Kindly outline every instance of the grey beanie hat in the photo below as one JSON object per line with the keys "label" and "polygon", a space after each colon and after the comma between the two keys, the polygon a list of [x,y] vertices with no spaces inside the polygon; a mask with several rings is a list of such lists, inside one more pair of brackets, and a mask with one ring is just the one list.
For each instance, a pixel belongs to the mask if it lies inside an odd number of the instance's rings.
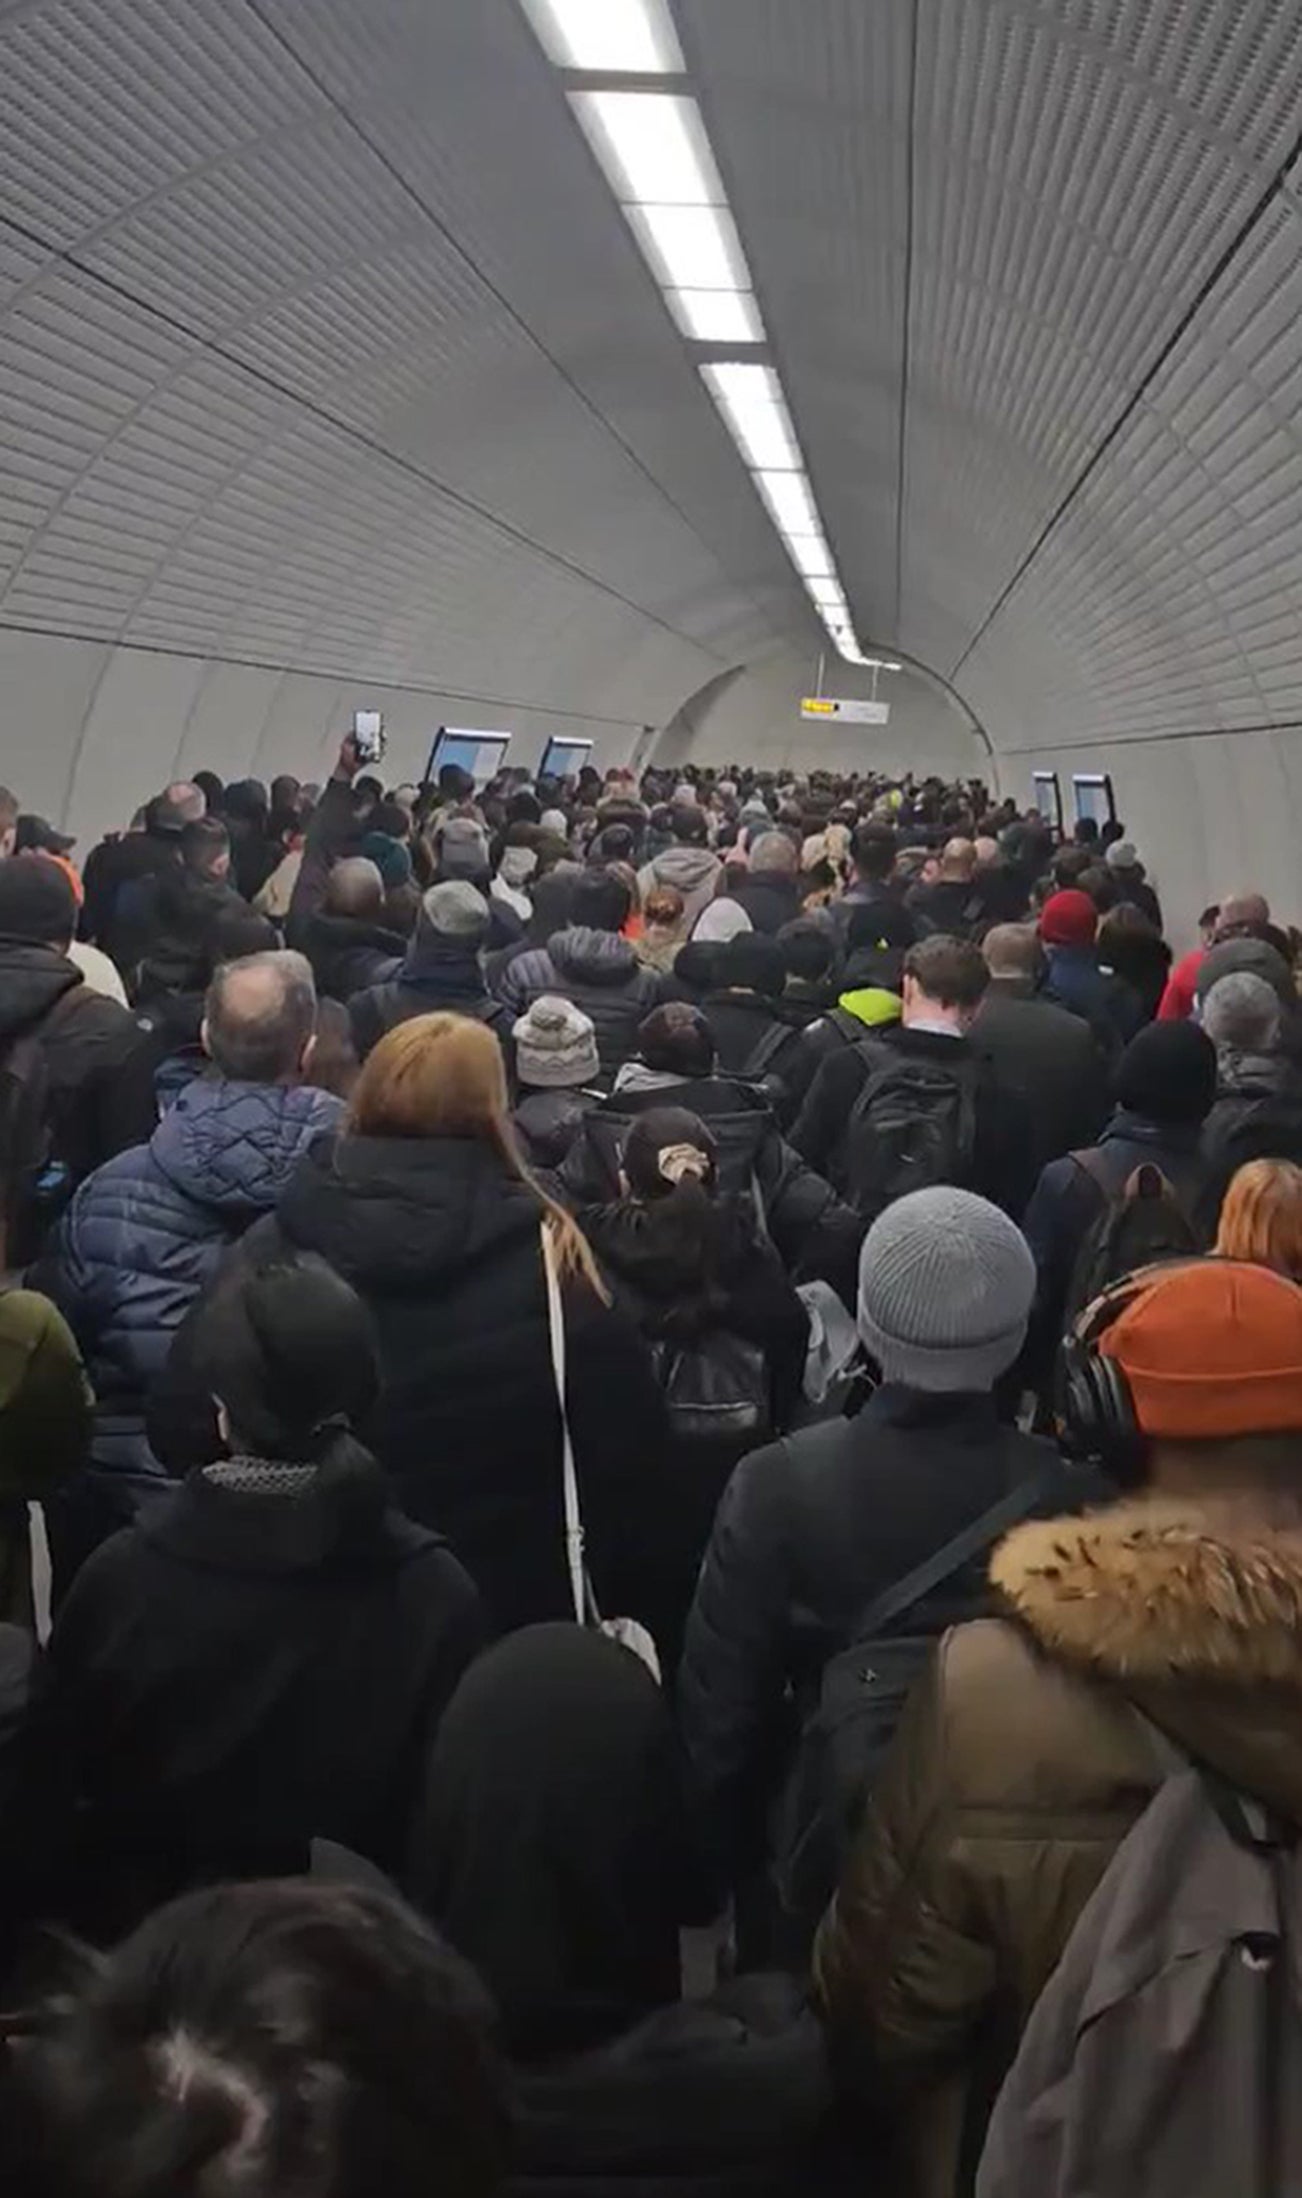
{"label": "grey beanie hat", "polygon": [[595,1081],[600,1071],[594,1024],[590,1018],[569,1001],[554,995],[544,995],[532,1003],[526,1014],[515,1022],[513,1031],[519,1082],[537,1089],[564,1089]]}
{"label": "grey beanie hat", "polygon": [[490,910],[484,897],[473,885],[463,881],[446,881],[429,888],[422,900],[422,925],[439,936],[478,946],[486,937],[490,922]]}
{"label": "grey beanie hat", "polygon": [[1202,1001],[1201,1020],[1204,1031],[1216,1047],[1261,1055],[1273,1051],[1278,1044],[1284,1013],[1275,990],[1264,978],[1245,968],[1217,978]]}
{"label": "grey beanie hat", "polygon": [[1132,870],[1140,866],[1136,846],[1129,841],[1121,840],[1115,842],[1108,848],[1105,859],[1108,865],[1115,869]]}
{"label": "grey beanie hat", "polygon": [[979,1196],[953,1187],[938,1186],[907,1195],[890,1206],[870,1228],[861,1253],[857,1323],[862,1339],[885,1380],[932,1392],[988,1391],[1014,1361],[1024,1341],[1037,1283],[1034,1262],[1023,1235],[1003,1213]]}

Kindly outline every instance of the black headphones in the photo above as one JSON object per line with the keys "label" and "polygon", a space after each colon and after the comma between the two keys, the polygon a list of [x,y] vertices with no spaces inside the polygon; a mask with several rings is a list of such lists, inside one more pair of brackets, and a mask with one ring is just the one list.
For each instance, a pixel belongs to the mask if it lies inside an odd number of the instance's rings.
{"label": "black headphones", "polygon": [[1160,1273],[1199,1262],[1172,1260],[1142,1268],[1111,1286],[1081,1312],[1061,1345],[1059,1405],[1060,1437],[1063,1449],[1073,1459],[1097,1463],[1119,1487],[1135,1487],[1143,1480],[1148,1445],[1139,1423],[1127,1376],[1119,1361],[1098,1352],[1098,1340]]}

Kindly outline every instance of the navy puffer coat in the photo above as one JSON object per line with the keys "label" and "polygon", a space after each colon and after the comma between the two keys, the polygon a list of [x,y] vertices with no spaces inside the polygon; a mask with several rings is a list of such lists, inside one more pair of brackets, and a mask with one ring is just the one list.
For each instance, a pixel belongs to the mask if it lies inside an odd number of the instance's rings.
{"label": "navy puffer coat", "polygon": [[79,1190],[51,1246],[30,1279],[60,1305],[81,1347],[98,1400],[91,1462],[97,1468],[134,1476],[160,1474],[143,1432],[147,1390],[166,1362],[172,1336],[228,1249],[258,1217],[271,1210],[300,1157],[316,1137],[335,1128],[342,1110],[338,1099],[309,1087],[268,1086],[212,1077],[189,1085],[146,1144],[127,1150],[97,1170]]}

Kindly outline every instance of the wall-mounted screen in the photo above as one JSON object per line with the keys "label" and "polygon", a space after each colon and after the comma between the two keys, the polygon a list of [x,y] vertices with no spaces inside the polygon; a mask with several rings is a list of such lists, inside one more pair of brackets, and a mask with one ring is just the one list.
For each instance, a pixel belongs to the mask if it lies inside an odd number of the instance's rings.
{"label": "wall-mounted screen", "polygon": [[1063,822],[1061,789],[1058,773],[1049,771],[1038,771],[1033,774],[1033,791],[1034,805],[1045,822],[1056,832],[1061,832]]}
{"label": "wall-mounted screen", "polygon": [[540,767],[539,776],[561,780],[575,778],[588,761],[593,747],[592,740],[564,738],[549,739]]}
{"label": "wall-mounted screen", "polygon": [[435,736],[424,776],[424,784],[433,781],[444,767],[454,765],[465,771],[480,785],[491,779],[501,767],[510,743],[510,733],[467,728],[441,727]]}
{"label": "wall-mounted screen", "polygon": [[1074,774],[1072,780],[1076,820],[1090,819],[1100,827],[1115,820],[1116,812],[1111,779],[1108,774]]}

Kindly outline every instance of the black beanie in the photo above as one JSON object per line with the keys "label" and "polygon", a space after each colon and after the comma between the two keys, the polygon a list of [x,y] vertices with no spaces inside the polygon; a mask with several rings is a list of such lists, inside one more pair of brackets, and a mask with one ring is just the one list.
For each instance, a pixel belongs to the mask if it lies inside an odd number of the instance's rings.
{"label": "black beanie", "polygon": [[1122,1106],[1152,1121],[1177,1125],[1202,1124],[1215,1100],[1217,1077],[1216,1050],[1203,1030],[1189,1021],[1154,1023],[1139,1032],[1126,1048],[1116,1074],[1116,1095]]}
{"label": "black beanie", "polygon": [[0,937],[34,943],[65,945],[76,935],[77,907],[73,888],[62,866],[40,853],[24,853],[0,861]]}

